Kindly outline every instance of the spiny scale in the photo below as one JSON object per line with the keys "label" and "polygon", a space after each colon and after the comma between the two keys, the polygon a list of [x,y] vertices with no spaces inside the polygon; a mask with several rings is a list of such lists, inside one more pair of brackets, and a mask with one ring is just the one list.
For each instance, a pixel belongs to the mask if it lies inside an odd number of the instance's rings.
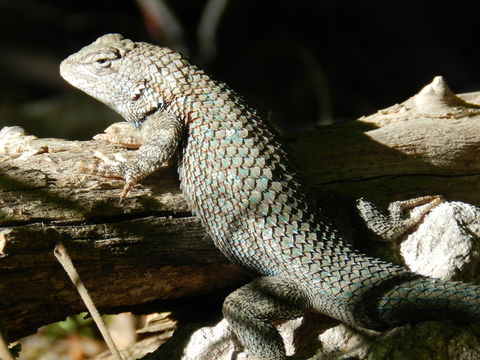
{"label": "spiny scale", "polygon": [[192,209],[199,217],[218,248],[230,259],[257,276],[256,280],[228,296],[224,305],[224,313],[236,335],[251,355],[259,359],[285,359],[285,352],[281,339],[270,321],[298,317],[307,310],[321,312],[352,325],[378,329],[411,321],[461,316],[466,320],[478,320],[480,316],[479,288],[473,285],[429,279],[409,272],[402,268],[359,254],[341,239],[328,220],[309,204],[303,187],[285,149],[263,120],[231,90],[210,78],[178,54],[168,49],[145,43],[135,43],[117,34],[108,34],[66,59],[61,66],[62,76],[72,84],[110,106],[132,123],[140,124],[144,143],[135,160],[110,171],[123,173],[128,183],[135,183],[154,171],[162,161],[180,152],[179,171],[183,193]]}

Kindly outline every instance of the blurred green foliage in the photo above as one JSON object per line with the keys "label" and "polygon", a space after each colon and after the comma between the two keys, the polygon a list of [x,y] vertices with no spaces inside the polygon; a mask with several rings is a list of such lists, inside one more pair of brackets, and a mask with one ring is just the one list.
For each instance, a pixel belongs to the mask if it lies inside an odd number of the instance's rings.
{"label": "blurred green foliage", "polygon": [[66,317],[66,320],[48,325],[42,328],[42,333],[50,339],[50,340],[55,341],[62,339],[73,333],[75,334],[82,335],[88,337],[96,337],[97,333],[96,327],[92,319],[87,317],[88,313],[84,312],[79,314]]}

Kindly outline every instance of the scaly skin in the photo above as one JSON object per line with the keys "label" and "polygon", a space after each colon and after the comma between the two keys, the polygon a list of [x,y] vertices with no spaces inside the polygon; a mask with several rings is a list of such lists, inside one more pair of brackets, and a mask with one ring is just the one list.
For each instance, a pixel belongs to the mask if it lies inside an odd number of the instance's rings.
{"label": "scaly skin", "polygon": [[97,173],[126,178],[125,191],[158,168],[162,162],[179,154],[181,187],[191,209],[197,214],[218,248],[230,259],[258,277],[251,283],[239,289],[226,298],[223,310],[234,332],[253,359],[286,359],[283,342],[271,322],[275,320],[298,317],[306,311],[321,312],[348,324],[373,329],[382,329],[407,322],[452,317],[477,321],[480,317],[479,287],[456,282],[448,282],[426,278],[385,262],[360,254],[343,241],[324,215],[310,205],[298,174],[282,144],[262,119],[231,90],[208,76],[176,52],[146,43],[135,43],[117,34],[105,35],[62,62],[61,74],[68,82],[108,105],[140,129],[144,142],[133,161],[101,165]]}

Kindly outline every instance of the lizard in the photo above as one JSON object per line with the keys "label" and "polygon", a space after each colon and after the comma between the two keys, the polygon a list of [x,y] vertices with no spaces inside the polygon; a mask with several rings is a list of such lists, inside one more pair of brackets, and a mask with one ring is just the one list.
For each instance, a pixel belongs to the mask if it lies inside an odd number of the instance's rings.
{"label": "lizard", "polygon": [[322,313],[354,327],[383,330],[405,323],[431,319],[438,320],[452,318],[474,321],[480,320],[480,287],[472,284],[428,278],[396,265],[362,254],[346,241],[324,212],[311,202],[299,171],[279,137],[261,115],[225,84],[213,79],[182,55],[170,49],[143,42],[135,42],[118,34],[106,34],[67,58],[60,64],[60,74],[66,81],[120,113],[124,119],[139,129],[143,142],[131,160],[105,161],[96,165],[95,174],[123,178],[125,182],[121,197],[125,197],[132,187],[154,171],[166,160],[177,158],[180,187],[192,212],[196,214],[217,247],[227,258],[255,276],[253,280],[226,297],[222,310],[231,328],[251,359],[287,360],[284,344],[273,322],[299,317],[308,311]]}

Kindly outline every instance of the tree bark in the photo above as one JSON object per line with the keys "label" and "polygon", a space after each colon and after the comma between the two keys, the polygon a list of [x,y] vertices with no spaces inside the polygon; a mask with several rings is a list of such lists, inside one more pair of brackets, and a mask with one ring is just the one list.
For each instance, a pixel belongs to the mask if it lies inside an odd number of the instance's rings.
{"label": "tree bark", "polygon": [[[173,306],[180,299],[187,303],[224,294],[248,280],[247,275],[226,260],[214,246],[197,220],[192,216],[180,192],[174,166],[166,166],[132,191],[121,205],[118,200],[123,182],[78,173],[78,163],[92,163],[95,150],[111,158],[116,151],[128,156],[133,152],[103,140],[118,141],[114,134],[102,135],[102,139],[82,142],[57,139],[39,139],[25,135],[17,128],[4,128],[0,134],[0,325],[8,329],[11,340],[35,331],[38,327],[84,310],[84,306],[53,255],[54,246],[59,240],[65,245],[96,304],[105,312],[116,312],[121,310],[152,311],[152,306]],[[368,117],[352,122],[324,127],[286,140],[295,155],[309,188],[320,198],[352,200],[364,196],[379,204],[426,194],[441,194],[449,200],[461,200],[480,206],[480,193],[476,191],[480,180],[480,106],[466,103],[445,90],[446,84],[436,79],[421,92],[405,102]],[[463,96],[473,103],[480,103],[480,93]],[[135,139],[128,139],[129,144],[135,143]]]}

